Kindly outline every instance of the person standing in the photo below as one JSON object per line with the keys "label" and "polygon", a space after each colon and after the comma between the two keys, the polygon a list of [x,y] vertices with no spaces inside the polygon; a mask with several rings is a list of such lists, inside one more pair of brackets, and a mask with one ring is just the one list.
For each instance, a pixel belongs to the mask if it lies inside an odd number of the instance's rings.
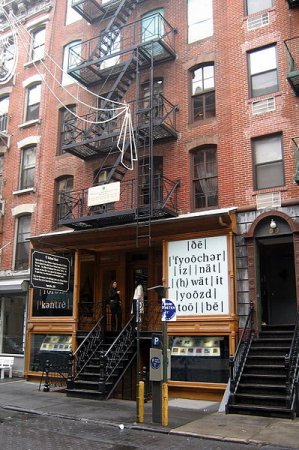
{"label": "person standing", "polygon": [[134,312],[136,318],[136,322],[142,323],[141,322],[141,316],[144,312],[144,291],[141,278],[137,277],[135,281],[135,289],[133,299],[133,314]]}
{"label": "person standing", "polygon": [[117,283],[116,281],[112,281],[109,291],[109,302],[111,314],[111,331],[120,331],[121,329],[122,314],[121,307],[120,292],[117,287]]}

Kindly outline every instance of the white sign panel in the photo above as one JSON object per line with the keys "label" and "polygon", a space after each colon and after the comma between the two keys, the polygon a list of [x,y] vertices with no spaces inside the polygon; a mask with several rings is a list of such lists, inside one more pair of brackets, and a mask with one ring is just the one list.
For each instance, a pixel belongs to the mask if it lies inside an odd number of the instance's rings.
{"label": "white sign panel", "polygon": [[120,182],[113,182],[113,183],[92,187],[88,189],[88,207],[119,201],[120,199]]}
{"label": "white sign panel", "polygon": [[168,242],[168,284],[170,287],[168,291],[168,296],[176,301],[177,309],[176,313],[177,317],[181,316],[200,315],[214,315],[229,314],[228,266],[227,241],[227,236],[205,238]]}

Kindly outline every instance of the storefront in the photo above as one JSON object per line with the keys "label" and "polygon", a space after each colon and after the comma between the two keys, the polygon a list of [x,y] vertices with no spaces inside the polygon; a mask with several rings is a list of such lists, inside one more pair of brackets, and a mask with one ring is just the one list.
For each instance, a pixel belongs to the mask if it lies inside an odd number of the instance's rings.
{"label": "storefront", "polygon": [[[234,353],[238,323],[235,309],[234,238],[235,223],[234,210],[225,209],[189,215],[153,222],[151,228],[151,242],[145,239],[136,245],[136,224],[83,231],[72,231],[61,234],[56,233],[30,238],[35,250],[52,253],[54,248],[57,255],[70,255],[72,262],[70,289],[66,293],[31,288],[28,321],[28,343],[26,357],[26,373],[28,378],[40,376],[41,365],[45,352],[55,352],[61,356],[77,348],[81,336],[89,332],[103,313],[107,312],[107,294],[111,281],[117,280],[122,302],[122,326],[130,320],[135,277],[142,275],[145,294],[145,311],[142,319],[141,340],[141,365],[148,367],[151,334],[161,331],[161,300],[154,291],[146,289],[161,284],[168,287],[168,296],[177,302],[177,321],[168,323],[168,343],[171,353],[171,378],[169,382],[170,395],[192,398],[221,398],[229,376],[228,367],[228,357]],[[134,378],[136,368],[132,368],[130,379]],[[134,386],[127,398],[134,397]]]}
{"label": "storefront", "polygon": [[0,283],[0,355],[7,356],[11,356],[15,357],[13,371],[14,375],[18,376],[22,376],[24,371],[24,355],[25,347],[26,325],[27,301],[29,282],[29,276],[26,278],[9,277],[1,278]]}

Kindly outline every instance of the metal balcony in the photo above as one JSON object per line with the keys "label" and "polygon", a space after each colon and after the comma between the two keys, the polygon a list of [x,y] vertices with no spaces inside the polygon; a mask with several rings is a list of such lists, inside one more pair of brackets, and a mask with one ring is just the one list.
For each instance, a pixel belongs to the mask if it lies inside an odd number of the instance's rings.
{"label": "metal balcony", "polygon": [[107,1],[103,3],[102,0],[72,0],[72,8],[78,12],[81,16],[91,24],[98,21],[112,17],[122,0],[113,0]]}
{"label": "metal balcony", "polygon": [[[140,222],[143,220],[153,220],[165,217],[175,217],[178,215],[177,208],[177,190],[179,186],[179,181],[174,182],[164,177],[158,176],[154,179],[152,193],[144,186],[144,188],[138,188],[137,180],[133,179],[120,183],[120,195],[118,200],[110,203],[88,206],[90,203],[89,196],[92,188],[60,194],[60,204],[58,208],[59,226],[66,226],[78,230],[108,227],[114,225],[126,224]],[[110,186],[106,184],[102,186]]]}
{"label": "metal balcony", "polygon": [[153,65],[172,60],[176,57],[175,48],[175,29],[159,14],[154,14],[148,20],[146,24],[146,30],[142,25],[142,20],[136,21],[122,27],[101,33],[98,37],[82,42],[70,48],[68,62],[68,74],[84,85],[89,87],[100,84],[100,85],[107,84],[107,79],[117,78],[124,69],[128,60],[133,58],[131,66],[131,71],[135,73],[138,67],[138,71],[148,68]]}
{"label": "metal balcony", "polygon": [[291,38],[285,41],[284,42],[287,50],[288,66],[287,79],[295,94],[297,97],[299,94],[299,36]]}
{"label": "metal balcony", "polygon": [[[122,124],[123,117],[119,117],[104,124],[97,124],[91,125],[87,121],[95,121],[99,120],[99,113],[94,112],[84,116],[85,121],[72,118],[65,122],[63,126],[63,139],[62,150],[85,160],[105,155],[112,150],[116,148]],[[176,115],[178,107],[169,102],[162,94],[153,96],[153,105],[152,110],[146,107],[149,98],[144,98],[134,102],[130,103],[133,127],[137,136],[137,140],[145,140],[149,138],[150,126],[152,122],[152,135],[154,143],[160,141],[178,139],[178,132],[176,128]],[[101,119],[105,118],[102,113]]]}
{"label": "metal balcony", "polygon": [[296,7],[299,6],[299,0],[287,0],[290,8]]}

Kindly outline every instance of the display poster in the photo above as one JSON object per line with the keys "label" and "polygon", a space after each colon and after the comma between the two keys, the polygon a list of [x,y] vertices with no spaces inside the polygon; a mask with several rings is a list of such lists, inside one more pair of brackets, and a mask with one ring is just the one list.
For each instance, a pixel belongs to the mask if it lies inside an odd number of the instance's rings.
{"label": "display poster", "polygon": [[116,202],[120,200],[120,182],[112,182],[114,183],[105,184],[97,186],[92,187],[88,189],[88,207],[110,203]]}
{"label": "display poster", "polygon": [[168,242],[168,298],[173,299],[176,303],[177,308],[176,315],[178,317],[182,316],[225,315],[229,313],[228,259],[227,244],[227,236],[218,236],[197,239],[185,240]]}

